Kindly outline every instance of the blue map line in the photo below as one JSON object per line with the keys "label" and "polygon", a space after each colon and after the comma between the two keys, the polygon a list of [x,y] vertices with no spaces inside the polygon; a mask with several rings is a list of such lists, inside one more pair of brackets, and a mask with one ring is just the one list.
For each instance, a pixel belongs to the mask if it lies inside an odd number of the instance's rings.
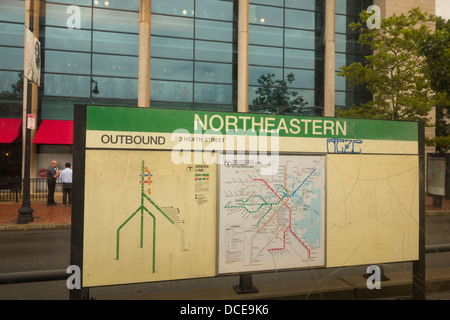
{"label": "blue map line", "polygon": [[308,176],[299,186],[291,195],[287,195],[287,194],[283,192],[284,194],[285,195],[291,197],[293,197],[295,194],[310,177],[317,169],[315,168]]}

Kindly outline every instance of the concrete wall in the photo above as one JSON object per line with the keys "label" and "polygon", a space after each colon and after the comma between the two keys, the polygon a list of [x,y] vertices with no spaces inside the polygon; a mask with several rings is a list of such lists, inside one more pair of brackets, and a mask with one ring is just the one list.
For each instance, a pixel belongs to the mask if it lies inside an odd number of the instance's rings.
{"label": "concrete wall", "polygon": [[435,13],[435,9],[436,5],[435,0],[374,0],[374,4],[379,6],[381,9],[382,17],[390,16],[395,13],[398,14],[405,13],[414,8],[420,7],[423,12]]}

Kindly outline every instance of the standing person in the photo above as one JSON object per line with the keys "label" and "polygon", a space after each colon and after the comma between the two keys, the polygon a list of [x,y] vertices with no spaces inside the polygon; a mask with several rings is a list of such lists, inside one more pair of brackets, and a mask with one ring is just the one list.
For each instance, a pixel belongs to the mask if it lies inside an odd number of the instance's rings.
{"label": "standing person", "polygon": [[56,202],[54,200],[54,195],[56,187],[56,180],[59,175],[61,171],[59,169],[58,171],[57,162],[58,161],[52,160],[50,166],[51,167],[48,167],[46,175],[47,179],[48,191],[48,196],[47,205],[50,206],[55,206]]}
{"label": "standing person", "polygon": [[[62,206],[64,207],[68,205],[68,206],[72,206],[72,170],[70,169],[71,165],[68,161],[66,164],[65,162],[65,169],[61,171],[60,176],[61,181],[63,184],[63,202]],[[67,199],[68,197],[68,201],[67,203]]]}

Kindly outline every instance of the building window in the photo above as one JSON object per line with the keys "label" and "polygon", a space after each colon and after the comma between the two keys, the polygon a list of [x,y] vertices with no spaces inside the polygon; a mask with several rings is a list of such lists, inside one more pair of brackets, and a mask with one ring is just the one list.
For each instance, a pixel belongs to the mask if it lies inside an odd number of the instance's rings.
{"label": "building window", "polygon": [[25,13],[25,1],[4,1],[0,2],[0,89],[0,118],[22,118],[23,90],[24,42],[24,27],[23,25]]}
{"label": "building window", "polygon": [[298,1],[280,0],[276,1],[256,0],[250,0],[249,29],[249,111],[254,112],[284,114],[321,115],[323,108],[323,53],[322,34],[324,26],[324,8],[323,1]]}
{"label": "building window", "polygon": [[236,60],[237,42],[236,38],[237,18],[237,1],[201,0],[152,0],[151,38],[151,86],[150,91],[151,107],[158,107],[204,110],[217,110],[232,111],[236,110],[236,92],[237,64]]}
{"label": "building window", "polygon": [[[124,1],[78,0],[80,29],[70,29],[67,24],[70,14],[67,10],[70,5],[68,0],[40,1],[40,40],[42,44],[42,72],[39,96],[39,118],[69,120],[73,119],[73,103],[137,106],[138,93],[139,0]],[[235,111],[237,107],[237,27],[238,1],[226,0],[152,0],[151,71],[150,98],[152,107]],[[251,112],[275,112],[311,115],[321,115],[323,106],[323,62],[324,0],[249,0],[249,103]],[[2,58],[0,62],[0,116],[21,117],[23,56],[25,1],[0,2],[0,50]],[[359,13],[373,1],[336,0],[336,105],[343,107],[361,102],[361,89],[347,86],[343,77],[338,77],[339,67],[362,59],[363,55],[355,33],[348,29],[348,24],[357,20]]]}
{"label": "building window", "polygon": [[139,0],[117,1],[84,0],[76,3],[79,9],[79,29],[68,28],[67,21],[71,14],[66,12],[69,6],[65,1],[53,1],[41,2],[40,27],[40,40],[43,45],[42,83],[40,88],[41,114],[41,119],[73,120],[73,104],[92,104],[137,105],[138,89],[138,54],[139,32]]}
{"label": "building window", "polygon": [[335,102],[336,108],[346,109],[355,105],[359,105],[368,97],[366,91],[361,87],[349,86],[345,78],[337,75],[341,71],[339,67],[348,66],[354,62],[363,62],[366,48],[363,47],[358,43],[359,33],[350,29],[348,24],[359,21],[359,14],[374,2],[370,0],[359,1],[361,0],[336,0],[336,15],[335,32],[336,54],[335,58],[336,74],[335,81],[336,85],[335,96]]}

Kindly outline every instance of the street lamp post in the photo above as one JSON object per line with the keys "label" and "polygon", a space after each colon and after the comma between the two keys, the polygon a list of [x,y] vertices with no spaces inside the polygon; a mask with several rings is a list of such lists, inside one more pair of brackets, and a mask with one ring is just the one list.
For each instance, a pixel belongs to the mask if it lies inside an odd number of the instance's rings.
{"label": "street lamp post", "polygon": [[[23,192],[22,205],[20,209],[19,207],[18,213],[17,224],[25,224],[33,222],[33,210],[31,206],[30,195],[30,171],[31,137],[31,129],[27,128],[26,123],[23,123],[25,133],[23,137],[25,143],[24,154],[24,165],[23,188]],[[27,90],[26,109],[26,113],[23,118],[26,119],[26,115],[31,114],[32,96],[32,82],[27,79]],[[32,33],[34,29],[34,0],[30,0],[29,5],[29,28]]]}
{"label": "street lamp post", "polygon": [[[23,194],[22,205],[18,212],[19,214],[17,220],[17,224],[25,224],[33,222],[33,210],[31,206],[30,195],[30,165],[31,133],[31,129],[25,128],[26,132],[24,139],[25,139],[25,151],[24,158],[25,156],[24,166],[23,189]],[[28,81],[27,88],[27,105],[26,109],[28,115],[31,111],[31,95],[32,85],[31,81]]]}

